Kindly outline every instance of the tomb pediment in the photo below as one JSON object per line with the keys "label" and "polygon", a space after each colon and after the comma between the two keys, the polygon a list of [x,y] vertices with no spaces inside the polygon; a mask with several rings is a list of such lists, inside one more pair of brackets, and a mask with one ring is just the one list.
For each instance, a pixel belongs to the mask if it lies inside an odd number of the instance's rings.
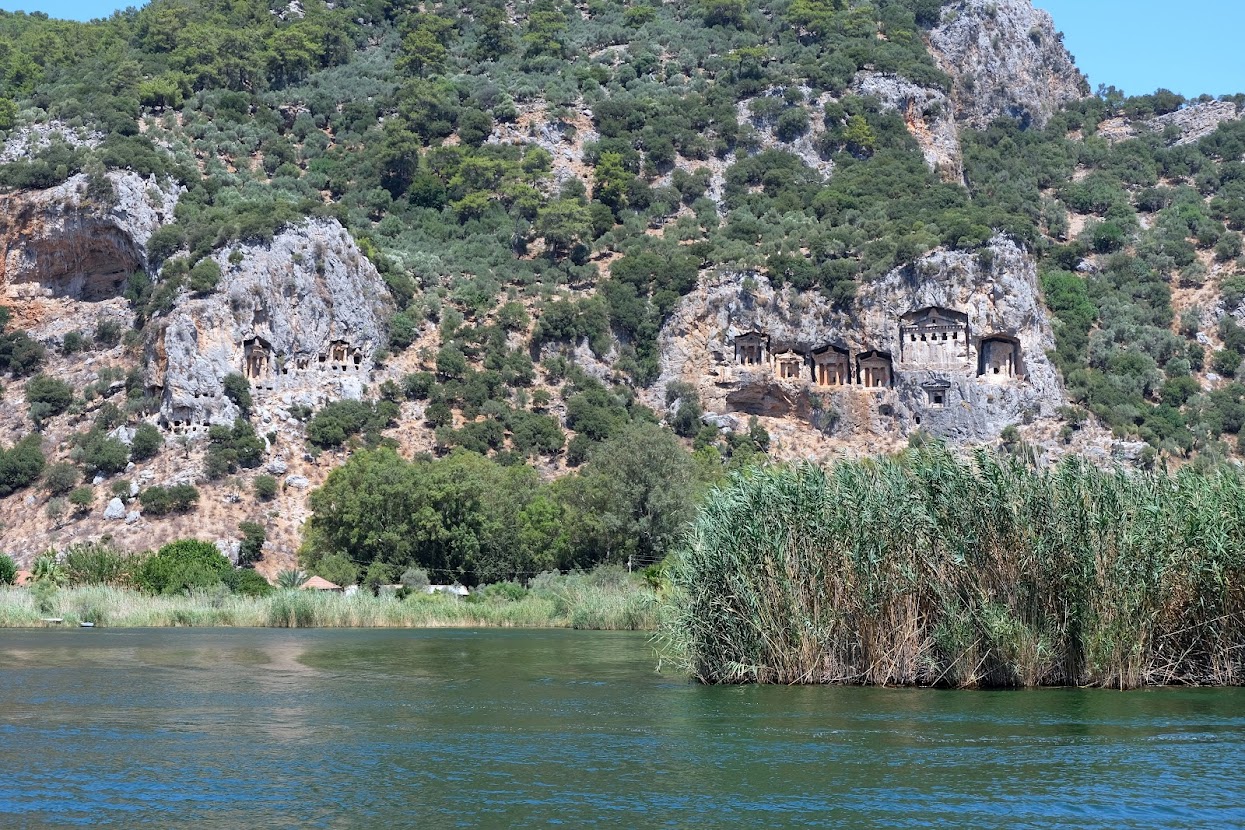
{"label": "tomb pediment", "polygon": [[901,318],[905,326],[968,326],[968,315],[962,312],[935,306],[931,306],[912,311],[905,314]]}
{"label": "tomb pediment", "polygon": [[805,363],[804,355],[794,351],[788,350],[774,355],[775,373],[780,379],[789,380],[795,380],[801,377]]}
{"label": "tomb pediment", "polygon": [[761,332],[749,331],[738,335],[733,339],[736,362],[742,365],[759,365],[765,362],[768,349],[768,337]]}
{"label": "tomb pediment", "polygon": [[884,388],[892,386],[893,376],[892,358],[889,353],[874,350],[863,353],[857,357],[857,376],[859,385],[869,388]]}

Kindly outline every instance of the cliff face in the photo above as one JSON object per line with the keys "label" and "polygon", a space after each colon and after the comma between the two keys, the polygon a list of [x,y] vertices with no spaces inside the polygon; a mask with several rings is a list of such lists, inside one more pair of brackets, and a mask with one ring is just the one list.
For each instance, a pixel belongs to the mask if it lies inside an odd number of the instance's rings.
{"label": "cliff face", "polygon": [[777,290],[761,276],[736,273],[712,276],[684,301],[662,331],[662,372],[653,400],[659,403],[667,385],[677,380],[694,385],[704,402],[708,420],[737,429],[751,416],[802,420],[822,435],[872,450],[903,441],[918,429],[962,444],[995,441],[1005,427],[1051,417],[1065,399],[1059,378],[1045,353],[1054,346],[1049,323],[1041,304],[1033,259],[1013,243],[996,238],[985,254],[937,251],[864,287],[850,308],[835,310],[814,293]]}
{"label": "cliff face", "polygon": [[[127,276],[150,268],[146,248],[154,230],[173,220],[177,188],[121,171],[97,180],[81,174],[52,189],[0,195],[0,304],[11,308],[15,324],[48,348],[46,371],[92,393],[44,426],[49,461],[71,459],[73,436],[87,431],[103,405],[143,404],[141,385],[159,404],[140,416],[165,428],[166,448],[123,473],[135,486],[115,497],[125,511],[103,511],[104,478],[92,514],[65,523],[45,513],[36,489],[0,502],[5,541],[25,553],[107,533],[130,548],[150,546],[184,534],[231,540],[239,520],[260,520],[268,526],[270,563],[292,563],[310,491],[348,452],[308,453],[305,431],[289,410],[376,395],[376,384],[432,369],[441,334],[433,322],[424,323],[413,346],[377,366],[392,306],[384,282],[339,222],[309,219],[264,242],[226,245],[212,254],[222,278],[212,293],[178,295],[173,309],[124,339],[72,354],[62,348],[69,334],[89,335],[100,321],[134,325],[134,313],[123,295]],[[696,389],[710,423],[741,431],[757,416],[774,437],[779,459],[885,452],[904,446],[913,434],[928,433],[962,446],[990,444],[1013,425],[1034,445],[1090,454],[1116,451],[1104,435],[1060,437],[1056,412],[1067,400],[1047,353],[1054,346],[1031,255],[1000,238],[983,252],[936,251],[867,284],[847,308],[833,308],[817,293],[779,289],[754,272],[706,273],[661,329],[659,381],[635,393],[655,411],[670,410],[665,391],[678,380]],[[1025,0],[961,0],[946,5],[941,22],[927,37],[932,54],[953,82],[949,93],[882,72],[859,71],[845,93],[872,98],[901,116],[929,165],[949,181],[963,181],[960,129],[986,126],[1000,115],[1039,127],[1063,104],[1085,94],[1084,83],[1048,17]],[[737,101],[735,115],[756,142],[726,154],[680,155],[650,182],[654,189],[673,185],[675,170],[708,170],[706,196],[726,219],[725,173],[746,152],[772,148],[792,153],[829,182],[837,173],[821,144],[830,94],[807,86],[774,85],[754,95],[801,103],[811,119],[807,131],[786,141],[778,136],[776,107]],[[594,178],[590,144],[601,140],[586,104],[569,111],[526,100],[515,121],[494,124],[489,144],[535,143],[551,154],[551,188]],[[247,378],[255,404],[255,427],[268,443],[261,468],[209,482],[205,473],[207,441],[199,440],[213,424],[231,424],[240,412],[224,393],[224,379],[235,372]],[[205,496],[195,513],[177,518],[144,516],[133,495],[140,487],[186,481],[200,485]],[[1233,104],[1204,104],[1136,127],[1161,131],[1174,124],[1184,142],[1237,115]],[[408,454],[435,449],[424,402],[405,402],[392,435]],[[31,431],[22,378],[13,378],[0,398],[0,438],[6,446]],[[583,370],[608,382],[624,382],[625,344],[616,343],[599,358],[583,343],[572,355]],[[0,163],[23,158],[54,140],[51,128],[27,130],[0,149]],[[274,502],[256,502],[247,477],[263,471],[285,484]],[[676,197],[671,215],[650,220],[649,232],[667,235],[692,218]],[[620,252],[604,244],[594,255],[604,280]],[[104,138],[92,133],[63,139],[89,148]],[[556,397],[547,410],[565,421],[566,405]],[[566,467],[554,456],[543,469],[551,475]],[[526,334],[514,331],[510,347],[524,345]],[[134,420],[117,435],[129,441]]]}
{"label": "cliff face", "polygon": [[223,393],[223,378],[234,372],[247,377],[260,407],[270,404],[320,406],[330,400],[361,397],[377,351],[385,341],[384,322],[390,312],[388,294],[379,275],[338,221],[318,218],[281,232],[269,243],[225,247],[213,256],[223,273],[219,287],[210,295],[185,299],[162,323],[149,349],[148,382],[161,398],[161,418],[174,432],[196,434],[215,423],[231,423],[239,412]]}
{"label": "cliff face", "polygon": [[877,98],[884,108],[898,113],[904,120],[909,132],[917,142],[927,163],[931,169],[939,172],[945,180],[958,182],[963,180],[962,150],[952,104],[943,91],[919,86],[900,77],[873,72],[859,72],[852,85],[852,92],[857,95]]}
{"label": "cliff face", "polygon": [[120,295],[129,274],[147,267],[145,245],[158,226],[172,220],[179,192],[174,187],[127,172],[109,172],[100,185],[92,189],[88,175],[80,174],[53,188],[0,195],[0,284],[9,299],[60,297],[94,302]]}
{"label": "cliff face", "polygon": [[942,70],[953,78],[952,96],[958,121],[981,130],[997,117],[1008,116],[1041,128],[1061,105],[1088,95],[1087,84],[1061,40],[1048,13],[1034,8],[1029,0],[962,0],[945,5],[940,23],[929,34],[929,50]]}
{"label": "cliff face", "polygon": [[1126,140],[1149,133],[1157,133],[1166,138],[1169,144],[1175,146],[1191,144],[1211,134],[1223,123],[1236,120],[1241,117],[1236,104],[1230,101],[1211,101],[1192,104],[1180,110],[1151,118],[1135,121],[1122,116],[1106,120],[1099,125],[1098,134],[1109,141],[1116,142]]}

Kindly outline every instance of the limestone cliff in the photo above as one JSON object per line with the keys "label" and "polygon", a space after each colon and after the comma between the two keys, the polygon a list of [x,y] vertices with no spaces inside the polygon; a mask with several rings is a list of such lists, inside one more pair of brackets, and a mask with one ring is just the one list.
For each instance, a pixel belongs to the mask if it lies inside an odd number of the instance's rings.
{"label": "limestone cliff", "polygon": [[1157,133],[1165,138],[1170,145],[1176,146],[1194,143],[1214,132],[1221,124],[1239,119],[1241,115],[1236,104],[1230,101],[1207,101],[1194,103],[1176,111],[1148,119],[1132,120],[1122,116],[1109,119],[1101,123],[1098,128],[1098,135],[1112,142],[1122,141],[1150,133]]}
{"label": "limestone cliff", "polygon": [[0,194],[0,283],[7,298],[39,298],[56,297],[93,301],[119,296],[130,273],[147,268],[146,243],[161,224],[171,221],[179,193],[175,186],[127,172],[108,172],[94,187],[86,174],[75,175],[60,185],[44,190]]}
{"label": "limestone cliff", "polygon": [[160,325],[149,349],[148,382],[161,399],[161,419],[176,432],[197,433],[214,423],[231,423],[239,413],[223,393],[223,378],[234,372],[246,376],[259,403],[322,405],[329,400],[360,397],[374,363],[375,352],[385,343],[384,322],[390,311],[388,293],[378,273],[337,220],[313,219],[280,232],[271,242],[228,246],[213,255],[223,274],[219,287],[210,295],[186,297]]}
{"label": "limestone cliff", "polygon": [[884,108],[898,113],[904,120],[909,132],[917,142],[929,167],[939,172],[945,180],[960,182],[963,178],[962,150],[952,104],[942,91],[917,85],[900,77],[873,72],[859,72],[853,82],[851,90],[856,95],[876,98]]}
{"label": "limestone cliff", "polygon": [[939,25],[929,32],[929,49],[938,64],[953,80],[952,96],[958,121],[981,130],[1000,115],[1015,118],[1026,125],[1043,126],[1061,105],[1088,95],[1087,83],[1064,46],[1049,13],[1033,7],[1030,0],[962,0],[945,5]]}
{"label": "limestone cliff", "polygon": [[[699,391],[710,420],[735,429],[751,415],[804,421],[826,435],[875,450],[903,440],[919,429],[963,445],[995,441],[1005,427],[1051,417],[1065,400],[1060,380],[1045,353],[1054,346],[1048,318],[1042,307],[1033,258],[1011,242],[999,237],[982,253],[936,251],[863,287],[850,308],[834,309],[816,293],[776,289],[760,275],[735,273],[711,275],[683,302],[661,332],[662,374],[653,395],[658,404],[667,385],[677,380],[692,384]],[[745,345],[758,343],[760,352],[747,353]]]}

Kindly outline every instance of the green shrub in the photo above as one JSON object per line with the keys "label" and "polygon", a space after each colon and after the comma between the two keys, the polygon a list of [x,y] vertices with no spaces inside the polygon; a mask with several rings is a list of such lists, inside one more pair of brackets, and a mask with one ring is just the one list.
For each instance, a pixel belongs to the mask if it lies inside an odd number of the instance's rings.
{"label": "green shrub", "polygon": [[94,503],[95,495],[93,487],[87,485],[75,489],[69,494],[68,499],[70,505],[72,505],[77,513],[88,513]]}
{"label": "green shrub", "polygon": [[6,450],[0,449],[0,497],[4,497],[37,481],[44,470],[45,459],[41,446],[41,438],[36,434],[31,434],[20,440],[12,447]]}
{"label": "green shrub", "polygon": [[187,513],[196,506],[200,496],[198,489],[190,484],[178,484],[166,488],[158,485],[147,488],[139,494],[139,500],[143,508],[144,513],[154,516],[161,516],[173,513]]}
{"label": "green shrub", "polygon": [[419,568],[412,567],[406,569],[402,574],[399,581],[401,585],[413,591],[421,592],[431,584],[427,572]]}
{"label": "green shrub", "polygon": [[262,462],[265,445],[262,439],[258,437],[252,424],[242,418],[237,418],[232,428],[220,425],[215,425],[209,428],[209,443],[205,471],[208,478],[214,480],[243,468],[252,469],[259,466]]}
{"label": "green shrub", "polygon": [[324,556],[317,561],[313,569],[315,574],[337,585],[344,586],[356,584],[359,580],[359,568],[346,554],[335,552]]}
{"label": "green shrub", "polygon": [[188,284],[192,291],[199,294],[208,294],[215,290],[221,278],[221,268],[213,259],[202,259],[191,268],[188,274]]}
{"label": "green shrub", "polygon": [[1215,353],[1212,360],[1212,369],[1217,373],[1225,377],[1230,378],[1235,376],[1242,362],[1242,356],[1240,352],[1233,350],[1220,350]]}
{"label": "green shrub", "polygon": [[129,462],[129,448],[120,440],[110,437],[97,427],[76,437],[80,459],[88,476],[102,475],[107,476],[122,472]]}
{"label": "green shrub", "polygon": [[261,574],[250,568],[239,568],[228,571],[223,580],[233,593],[244,596],[255,597],[265,597],[274,593],[275,589]]}
{"label": "green shrub", "polygon": [[142,588],[156,594],[182,593],[193,588],[204,588],[221,583],[232,568],[230,563],[213,544],[193,539],[187,539],[170,543],[162,547],[140,565],[135,574],[135,581]]}
{"label": "green shrub", "polygon": [[406,375],[403,381],[403,391],[405,396],[412,400],[427,400],[437,385],[436,377],[431,373],[427,372],[419,372]]}
{"label": "green shrub", "polygon": [[95,343],[100,346],[110,348],[117,345],[121,341],[122,332],[121,325],[117,322],[113,320],[102,320],[97,323],[93,336]]}
{"label": "green shrub", "polygon": [[6,370],[16,377],[26,376],[38,371],[45,361],[46,351],[44,346],[31,338],[23,331],[0,334],[0,370]]}
{"label": "green shrub", "polygon": [[93,422],[94,428],[102,432],[108,432],[125,422],[125,415],[117,405],[109,401],[102,404],[97,411]]}
{"label": "green shrub", "polygon": [[37,424],[68,409],[74,398],[73,389],[68,383],[49,376],[40,374],[33,377],[27,382],[25,393],[32,418]]}
{"label": "green shrub", "polygon": [[238,565],[242,567],[250,566],[262,559],[263,555],[263,547],[266,540],[266,533],[264,527],[256,522],[244,521],[239,524],[238,529],[243,537],[239,550],[238,559]]}
{"label": "green shrub", "polygon": [[52,496],[61,496],[66,495],[76,487],[80,479],[80,472],[73,464],[62,462],[48,466],[43,473],[44,486]]}
{"label": "green shrub", "polygon": [[260,500],[266,502],[271,501],[275,498],[278,488],[277,480],[272,476],[266,474],[262,474],[255,477],[252,484],[256,497]]}
{"label": "green shrub", "polygon": [[381,400],[375,404],[350,400],[333,401],[316,413],[307,425],[308,440],[316,446],[327,449],[339,446],[349,437],[366,432],[378,438],[380,430],[391,426],[398,413],[397,405],[391,401]]}
{"label": "green shrub", "polygon": [[148,422],[142,422],[136,429],[130,447],[130,456],[133,461],[139,462],[152,458],[158,453],[164,442],[163,436],[159,428]]}
{"label": "green shrub", "polygon": [[418,334],[417,322],[406,313],[400,312],[391,317],[389,323],[389,334],[388,338],[389,350],[396,353],[404,350],[409,347]]}
{"label": "green shrub", "polygon": [[72,545],[64,552],[64,571],[69,584],[74,585],[125,585],[131,582],[135,569],[142,563],[142,558],[128,555],[109,544],[97,542],[89,542]]}
{"label": "green shrub", "polygon": [[68,356],[79,352],[84,351],[88,348],[88,342],[84,336],[78,331],[72,331],[63,336],[61,347],[62,354]]}
{"label": "green shrub", "polygon": [[226,375],[223,381],[223,391],[225,396],[237,406],[241,413],[241,417],[249,419],[253,406],[253,400],[249,381],[242,374],[234,372]]}
{"label": "green shrub", "polygon": [[17,567],[15,560],[7,554],[0,553],[0,585],[13,585],[16,579]]}

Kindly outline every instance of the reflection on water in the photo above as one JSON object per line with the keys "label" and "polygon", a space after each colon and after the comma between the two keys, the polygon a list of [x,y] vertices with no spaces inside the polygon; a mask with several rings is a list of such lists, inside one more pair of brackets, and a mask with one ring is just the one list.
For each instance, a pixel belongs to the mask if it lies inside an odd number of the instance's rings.
{"label": "reflection on water", "polygon": [[105,827],[506,827],[558,823],[573,827],[697,827],[778,826],[887,827],[1220,827],[1245,825],[1240,759],[1245,745],[1245,690],[1162,690],[1127,693],[1079,690],[986,693],[840,688],[703,688],[654,671],[655,659],[644,635],[553,631],[430,631],[103,630],[0,632],[0,827],[98,826]]}

